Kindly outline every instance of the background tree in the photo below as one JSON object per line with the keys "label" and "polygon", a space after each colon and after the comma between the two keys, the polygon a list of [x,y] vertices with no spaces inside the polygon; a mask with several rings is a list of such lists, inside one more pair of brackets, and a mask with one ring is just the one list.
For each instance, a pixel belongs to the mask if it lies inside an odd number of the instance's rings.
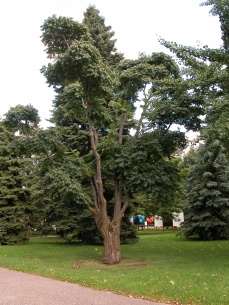
{"label": "background tree", "polygon": [[228,182],[229,176],[229,164],[225,156],[223,148],[218,140],[214,141],[199,147],[195,165],[192,165],[187,187],[187,203],[184,210],[185,219],[183,227],[184,235],[188,237],[197,236],[202,240],[227,239],[229,238],[229,186]]}
{"label": "background tree", "polygon": [[107,62],[110,66],[115,66],[124,58],[122,54],[117,52],[117,50],[115,47],[116,39],[112,39],[115,33],[114,31],[111,31],[111,26],[105,26],[105,18],[101,16],[99,10],[95,6],[89,5],[84,14],[83,24],[87,25],[90,34],[93,40],[93,45],[98,49],[103,60]]}
{"label": "background tree", "polygon": [[15,150],[10,147],[15,140],[15,137],[14,133],[6,129],[1,121],[0,126],[0,202],[0,242],[4,245],[20,243],[28,241],[29,237],[28,231],[31,226],[31,220],[30,218],[33,210],[30,196],[31,194],[25,170],[28,165],[27,160],[18,157]]}
{"label": "background tree", "polygon": [[[218,15],[221,25],[223,46],[217,49],[211,49],[207,46],[195,48],[176,44],[161,40],[161,43],[170,49],[176,56],[178,60],[183,66],[183,72],[186,77],[185,81],[190,91],[194,97],[200,97],[203,101],[205,113],[205,123],[200,138],[204,143],[195,160],[198,164],[193,165],[199,172],[199,176],[192,171],[190,179],[193,183],[192,187],[189,182],[188,193],[188,197],[189,203],[186,209],[189,213],[185,220],[184,226],[186,235],[197,234],[203,239],[228,238],[227,228],[228,218],[227,210],[225,202],[228,198],[226,180],[219,180],[227,177],[227,162],[224,155],[228,158],[228,93],[229,68],[228,45],[228,16],[229,0],[208,0],[201,5],[212,5],[211,11],[214,15]],[[220,231],[223,227],[225,231],[225,234]],[[202,184],[200,180],[202,174]],[[214,226],[216,226],[214,235]],[[195,181],[199,182],[194,185]],[[193,199],[190,198],[193,194]],[[200,231],[201,227],[202,233]]]}
{"label": "background tree", "polygon": [[39,174],[38,175],[39,169],[40,157],[32,152],[27,145],[23,146],[22,144],[25,139],[29,139],[34,136],[39,127],[40,118],[37,110],[31,105],[18,105],[14,107],[11,107],[9,111],[5,114],[5,118],[2,123],[7,129],[9,131],[16,135],[13,140],[10,144],[10,149],[15,152],[17,158],[20,162],[21,172],[24,176],[24,180],[26,184],[26,187],[30,194],[30,214],[29,219],[31,228],[37,228],[38,225],[41,219],[39,213],[39,211],[36,206],[34,199],[37,193],[41,192],[39,183],[40,179]]}

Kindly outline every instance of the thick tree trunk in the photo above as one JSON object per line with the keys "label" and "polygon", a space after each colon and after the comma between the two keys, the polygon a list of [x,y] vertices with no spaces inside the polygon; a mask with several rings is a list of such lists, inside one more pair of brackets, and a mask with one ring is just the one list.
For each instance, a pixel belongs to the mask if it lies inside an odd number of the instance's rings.
{"label": "thick tree trunk", "polygon": [[94,198],[95,208],[93,208],[88,204],[88,208],[91,212],[93,214],[96,225],[101,234],[103,238],[104,244],[104,254],[103,263],[111,265],[120,263],[121,259],[120,243],[121,223],[122,217],[129,203],[130,196],[126,193],[126,201],[121,208],[121,200],[122,196],[121,188],[119,188],[119,183],[116,183],[114,214],[113,219],[111,222],[107,214],[107,210],[106,201],[104,197],[99,203],[96,198],[96,192],[95,188],[91,182],[91,184]]}
{"label": "thick tree trunk", "polygon": [[92,212],[94,216],[95,222],[103,238],[104,244],[104,252],[103,263],[106,264],[110,265],[119,263],[121,261],[120,242],[120,233],[121,219],[117,222],[113,221],[111,222],[106,214],[105,215],[101,215],[98,211],[94,210],[94,214],[91,208]]}
{"label": "thick tree trunk", "polygon": [[105,232],[104,241],[104,254],[103,263],[106,264],[110,265],[120,263],[121,259],[120,242],[120,223],[115,225],[111,223],[110,224],[107,229],[107,232]]}

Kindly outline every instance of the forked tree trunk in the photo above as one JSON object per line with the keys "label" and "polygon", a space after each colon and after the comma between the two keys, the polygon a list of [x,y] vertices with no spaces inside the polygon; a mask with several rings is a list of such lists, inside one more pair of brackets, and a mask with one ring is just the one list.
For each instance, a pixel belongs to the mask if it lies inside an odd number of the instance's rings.
{"label": "forked tree trunk", "polygon": [[[121,261],[120,244],[120,229],[122,216],[124,213],[129,203],[129,194],[126,195],[126,200],[122,207],[122,182],[115,178],[115,200],[113,221],[110,221],[107,212],[107,203],[104,197],[103,181],[102,177],[101,160],[100,155],[97,150],[98,139],[98,135],[91,119],[88,111],[87,117],[88,121],[91,147],[96,161],[96,168],[94,176],[90,180],[91,187],[93,196],[94,208],[89,205],[87,206],[93,215],[97,226],[103,238],[104,242],[104,254],[103,263],[111,265],[119,263]],[[120,124],[119,139],[119,144],[122,145],[122,140],[124,124],[124,115],[122,112]],[[85,95],[87,96],[86,101],[87,109],[90,110],[91,106],[89,100],[88,94]]]}

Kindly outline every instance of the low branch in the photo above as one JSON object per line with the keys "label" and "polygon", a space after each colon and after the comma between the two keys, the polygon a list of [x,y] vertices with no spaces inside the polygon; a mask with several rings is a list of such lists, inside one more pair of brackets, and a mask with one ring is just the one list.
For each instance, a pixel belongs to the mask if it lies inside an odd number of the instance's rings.
{"label": "low branch", "polygon": [[99,215],[98,214],[98,210],[97,210],[93,208],[88,204],[87,203],[87,207],[90,212],[95,216]]}

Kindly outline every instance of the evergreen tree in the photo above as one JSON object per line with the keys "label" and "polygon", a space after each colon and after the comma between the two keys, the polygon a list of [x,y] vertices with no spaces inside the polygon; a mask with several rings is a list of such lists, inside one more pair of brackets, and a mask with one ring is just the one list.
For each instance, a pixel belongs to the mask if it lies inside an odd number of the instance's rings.
{"label": "evergreen tree", "polygon": [[85,10],[84,15],[83,24],[86,24],[88,28],[94,43],[94,45],[99,51],[104,61],[108,62],[110,66],[116,66],[123,58],[123,54],[117,52],[117,50],[115,47],[116,39],[110,39],[115,35],[114,31],[111,31],[111,26],[106,26],[105,23],[105,18],[101,16],[99,10],[95,8],[96,7],[91,5]]}
{"label": "evergreen tree", "polygon": [[187,183],[187,203],[184,210],[185,218],[183,228],[183,232],[186,237],[197,236],[202,240],[229,239],[229,164],[225,156],[223,148],[218,140],[200,146],[194,165],[191,166],[190,176]]}
{"label": "evergreen tree", "polygon": [[30,217],[32,212],[32,208],[30,198],[30,191],[27,185],[28,181],[24,170],[27,161],[22,158],[19,158],[15,152],[10,146],[15,139],[15,135],[6,129],[1,122],[0,125],[0,242],[4,245],[27,242],[29,238],[28,231],[30,228]]}

